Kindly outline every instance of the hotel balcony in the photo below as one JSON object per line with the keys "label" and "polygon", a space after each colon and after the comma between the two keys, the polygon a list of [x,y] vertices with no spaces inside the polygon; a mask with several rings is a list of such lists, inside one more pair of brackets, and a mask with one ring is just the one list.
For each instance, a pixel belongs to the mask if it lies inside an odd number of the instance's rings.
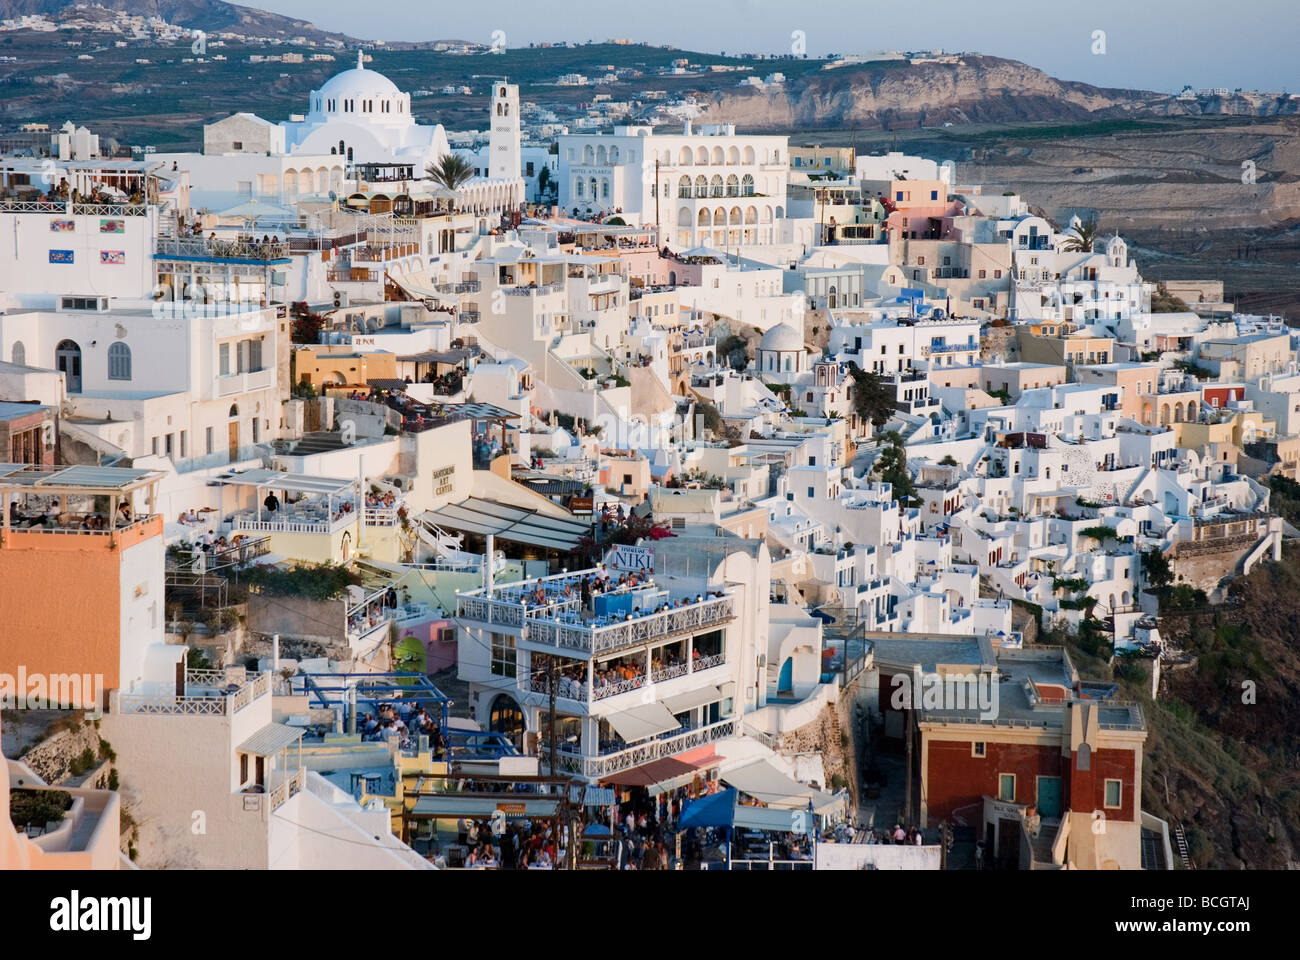
{"label": "hotel balcony", "polygon": [[[722,626],[733,618],[732,598],[718,592],[672,598],[666,589],[656,589],[652,580],[640,587],[594,595],[590,614],[582,610],[577,588],[583,576],[594,570],[511,584],[484,595],[482,589],[458,596],[457,617],[471,624],[510,628],[519,635],[521,646],[544,653],[553,652],[576,658],[589,658]],[[540,583],[548,596],[544,603],[533,603],[530,593]],[[562,594],[565,587],[572,588],[569,597]]]}
{"label": "hotel balcony", "polygon": [[[594,781],[653,761],[670,757],[734,737],[739,733],[738,719],[732,718],[690,729],[675,731],[631,745],[619,743],[604,744],[596,755],[584,754],[566,746],[557,746],[556,757],[558,771],[577,775]],[[544,745],[540,752],[544,760],[549,754]]]}

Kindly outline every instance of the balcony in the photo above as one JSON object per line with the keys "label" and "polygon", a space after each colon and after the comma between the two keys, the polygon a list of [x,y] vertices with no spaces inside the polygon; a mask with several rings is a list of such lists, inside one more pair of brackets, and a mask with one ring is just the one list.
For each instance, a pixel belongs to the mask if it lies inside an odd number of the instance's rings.
{"label": "balcony", "polygon": [[158,237],[155,241],[154,259],[193,262],[226,262],[261,265],[290,263],[290,245],[286,242],[264,242],[252,240],[231,240],[197,237]]}
{"label": "balcony", "polygon": [[616,651],[726,623],[733,617],[731,597],[721,596],[639,617],[627,615],[625,620],[602,623],[598,620],[587,623],[580,620],[575,612],[569,615],[573,619],[543,618],[529,614],[526,618],[528,633],[524,641],[541,646],[549,646],[582,656],[592,656]]}
{"label": "balcony", "polygon": [[218,397],[226,397],[242,393],[271,388],[274,384],[274,371],[271,367],[263,369],[219,376],[216,381],[216,391]]}
{"label": "balcony", "polygon": [[561,771],[581,776],[593,780],[604,778],[628,769],[730,738],[737,734],[737,721],[733,718],[627,747],[613,752],[596,756],[588,756],[563,748],[557,749],[557,765]]}
{"label": "balcony", "polygon": [[[117,203],[72,203],[70,213],[75,216],[132,217],[148,216],[150,207],[145,204]],[[57,215],[68,215],[70,205],[65,201],[46,201],[42,200],[30,201],[10,199],[0,200],[0,212],[13,213],[37,213]]]}
{"label": "balcony", "polygon": [[220,670],[199,670],[187,669],[185,677],[185,696],[122,695],[118,697],[117,712],[124,714],[231,717],[270,691],[270,673],[260,673],[247,682],[239,683]]}

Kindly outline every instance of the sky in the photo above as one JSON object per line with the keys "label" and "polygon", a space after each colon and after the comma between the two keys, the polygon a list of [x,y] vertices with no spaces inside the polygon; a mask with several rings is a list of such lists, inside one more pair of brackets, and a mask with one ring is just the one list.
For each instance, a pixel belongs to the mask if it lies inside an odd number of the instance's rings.
{"label": "sky", "polygon": [[450,3],[445,0],[384,0],[381,17],[369,18],[370,8],[353,0],[243,0],[248,5],[310,21],[320,28],[370,40],[462,39],[492,43],[493,31],[503,31],[508,48],[539,41],[600,41],[617,37],[705,52],[790,52],[794,30],[804,31],[808,56],[896,50],[940,49],[981,53],[1021,60],[1056,77],[1110,87],[1176,92],[1185,85],[1300,92],[1300,61],[1295,48],[1300,32],[1300,0],[1089,0],[1085,3],[1039,0],[934,0],[921,4],[867,0],[653,0],[508,0],[504,3]]}

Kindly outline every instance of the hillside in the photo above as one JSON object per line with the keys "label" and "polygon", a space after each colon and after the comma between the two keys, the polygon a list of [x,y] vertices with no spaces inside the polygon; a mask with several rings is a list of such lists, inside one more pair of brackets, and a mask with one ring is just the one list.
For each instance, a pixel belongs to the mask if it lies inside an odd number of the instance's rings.
{"label": "hillside", "polygon": [[[138,16],[157,17],[181,27],[202,30],[210,34],[225,30],[237,32],[246,36],[273,39],[287,39],[300,36],[312,41],[336,40],[353,43],[358,42],[345,35],[317,30],[311,23],[249,7],[217,0],[94,0],[94,6]],[[0,20],[40,14],[53,16],[80,5],[63,0],[0,0]]]}
{"label": "hillside", "polygon": [[1266,563],[1230,586],[1230,605],[1214,615],[1190,618],[1162,617],[1161,628],[1177,645],[1188,662],[1165,672],[1160,701],[1145,705],[1150,731],[1144,762],[1143,809],[1167,820],[1184,823],[1193,859],[1201,868],[1300,869],[1300,683],[1300,548],[1288,547],[1281,563]]}
{"label": "hillside", "polygon": [[734,123],[750,130],[897,129],[926,126],[1035,121],[1080,121],[1134,117],[1200,116],[1204,115],[1265,116],[1300,113],[1300,100],[1242,97],[1183,99],[1149,91],[1101,88],[1055,78],[1021,62],[991,56],[965,55],[956,63],[916,63],[886,61],[807,74],[801,79],[763,88],[733,88],[714,92],[703,120]]}

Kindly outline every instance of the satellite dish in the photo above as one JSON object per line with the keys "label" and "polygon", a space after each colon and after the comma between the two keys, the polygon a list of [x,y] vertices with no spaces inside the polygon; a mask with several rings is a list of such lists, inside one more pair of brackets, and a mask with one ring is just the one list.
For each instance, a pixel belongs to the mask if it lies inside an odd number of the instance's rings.
{"label": "satellite dish", "polygon": [[932,316],[933,315],[934,319],[943,319],[945,316],[945,311],[941,308],[934,308]]}

